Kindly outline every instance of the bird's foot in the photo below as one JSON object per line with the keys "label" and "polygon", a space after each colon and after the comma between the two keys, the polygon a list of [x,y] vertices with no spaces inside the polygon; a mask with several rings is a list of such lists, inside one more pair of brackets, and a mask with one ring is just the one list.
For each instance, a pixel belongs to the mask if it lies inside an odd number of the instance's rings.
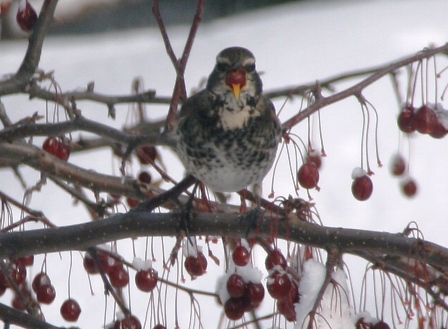
{"label": "bird's foot", "polygon": [[240,223],[244,221],[248,222],[247,223],[246,234],[245,233],[246,238],[250,236],[248,235],[253,232],[257,229],[258,223],[264,212],[262,208],[260,207],[256,207],[251,209],[241,216]]}

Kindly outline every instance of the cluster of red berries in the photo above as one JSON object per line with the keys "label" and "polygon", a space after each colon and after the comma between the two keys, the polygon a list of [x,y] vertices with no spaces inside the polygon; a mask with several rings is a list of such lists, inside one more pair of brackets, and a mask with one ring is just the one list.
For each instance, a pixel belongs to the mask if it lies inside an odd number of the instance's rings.
{"label": "cluster of red berries", "polygon": [[[118,289],[126,287],[129,283],[129,273],[125,268],[122,262],[110,256],[106,253],[100,250],[97,254],[101,266],[108,277],[112,286]],[[139,269],[135,275],[135,283],[138,289],[145,292],[149,292],[153,290],[157,284],[158,280],[158,272],[152,268],[147,268],[143,269]],[[90,274],[98,274],[100,271],[94,259],[88,253],[84,257],[83,265],[85,270]]]}
{"label": "cluster of red berries", "polygon": [[392,159],[390,169],[392,175],[399,177],[404,177],[400,184],[402,193],[408,197],[412,197],[416,195],[417,191],[417,185],[414,179],[410,177],[405,175],[406,173],[406,166],[407,168],[406,162],[404,158],[401,154],[395,154]]}
{"label": "cluster of red berries", "polygon": [[267,256],[265,262],[265,266],[269,273],[267,281],[267,289],[272,298],[277,299],[277,304],[278,312],[284,316],[287,320],[292,322],[296,320],[296,315],[294,305],[299,302],[298,283],[289,276],[286,271],[287,267],[287,262],[284,256],[278,249],[273,249]]}
{"label": "cluster of red berries", "polygon": [[[296,317],[294,304],[299,302],[298,284],[287,273],[287,262],[284,256],[278,249],[273,249],[267,256],[265,263],[266,268],[269,273],[266,286],[270,296],[276,300],[277,304],[278,312],[282,315],[289,321],[295,321]],[[245,276],[244,271],[248,269],[241,270],[237,267],[234,273],[227,277],[225,289],[230,297],[224,302],[224,310],[227,317],[232,320],[238,320],[242,318],[245,312],[252,311],[260,305],[264,298],[265,294],[265,290],[262,283],[258,282],[253,282]],[[232,256],[235,265],[243,267],[247,265],[250,258],[250,252],[243,246],[239,246],[234,249]]]}
{"label": "cluster of red berries", "polygon": [[312,189],[314,188],[318,190],[320,189],[318,185],[319,179],[319,170],[322,164],[322,160],[320,155],[315,152],[311,152],[308,156],[306,161],[302,164],[297,173],[297,180],[300,185],[304,188],[308,189]]}
{"label": "cluster of red berries", "polygon": [[416,131],[422,134],[428,134],[434,138],[443,138],[448,132],[448,131],[443,122],[447,115],[446,112],[440,104],[429,104],[424,105],[417,109],[410,105],[406,105],[398,116],[397,123],[400,130],[406,133],[411,133]]}
{"label": "cluster of red berries", "polygon": [[[27,256],[8,261],[8,272],[6,276],[4,272],[0,271],[0,296],[3,295],[7,288],[11,288],[11,285],[7,278],[8,277],[13,280],[20,290],[21,294],[26,298],[32,298],[32,293],[26,281],[27,272],[26,267],[34,265],[34,256]],[[54,300],[56,296],[56,292],[54,287],[51,283],[49,276],[44,272],[41,272],[36,275],[32,281],[31,287],[35,295],[38,302],[44,304],[51,304]],[[77,321],[81,312],[81,308],[75,299],[69,298],[63,302],[60,309],[60,313],[65,320],[71,322]],[[21,299],[17,294],[15,294],[11,303],[14,308],[24,311],[26,308]]]}
{"label": "cluster of red berries", "polygon": [[[224,302],[224,310],[227,317],[232,320],[237,320],[243,317],[244,313],[247,312],[252,311],[260,305],[264,298],[265,290],[262,284],[258,282],[253,282],[242,277],[244,276],[237,273],[233,273],[227,278],[226,285],[226,289],[230,297]],[[249,262],[250,258],[250,253],[246,247],[240,245],[235,248],[232,254],[232,258],[235,265],[242,267],[246,266]]]}

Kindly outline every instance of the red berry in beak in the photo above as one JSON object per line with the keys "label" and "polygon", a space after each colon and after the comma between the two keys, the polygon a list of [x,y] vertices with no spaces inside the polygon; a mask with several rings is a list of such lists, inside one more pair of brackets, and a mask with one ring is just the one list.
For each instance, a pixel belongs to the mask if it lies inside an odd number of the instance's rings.
{"label": "red berry in beak", "polygon": [[243,69],[237,69],[227,73],[225,80],[226,85],[233,89],[232,90],[236,99],[239,99],[241,91],[241,90],[246,84],[246,71]]}

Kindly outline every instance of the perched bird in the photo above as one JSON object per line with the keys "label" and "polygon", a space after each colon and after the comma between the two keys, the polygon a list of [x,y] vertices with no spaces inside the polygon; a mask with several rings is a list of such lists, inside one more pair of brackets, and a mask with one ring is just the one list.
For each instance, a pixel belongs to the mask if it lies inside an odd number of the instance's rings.
{"label": "perched bird", "polygon": [[275,112],[275,108],[271,101],[262,95],[262,82],[255,68],[255,59],[253,54],[247,49],[240,47],[231,47],[223,50],[217,55],[216,64],[208,79],[205,89],[187,99],[183,104],[179,113],[178,126],[176,130],[177,144],[177,152],[188,173],[201,181],[212,190],[218,192],[235,192],[252,185],[260,187],[262,180],[272,167],[281,137],[281,127]]}

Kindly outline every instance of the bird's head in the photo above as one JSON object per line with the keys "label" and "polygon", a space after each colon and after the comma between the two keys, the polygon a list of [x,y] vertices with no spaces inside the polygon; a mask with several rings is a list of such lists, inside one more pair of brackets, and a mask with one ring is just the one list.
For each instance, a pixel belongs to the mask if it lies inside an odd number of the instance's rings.
{"label": "bird's head", "polygon": [[207,89],[218,94],[225,94],[231,91],[236,100],[239,101],[243,90],[248,96],[253,97],[261,93],[262,89],[262,82],[255,68],[255,56],[248,50],[241,47],[231,47],[223,50],[217,55],[215,67],[209,78],[207,85]]}

